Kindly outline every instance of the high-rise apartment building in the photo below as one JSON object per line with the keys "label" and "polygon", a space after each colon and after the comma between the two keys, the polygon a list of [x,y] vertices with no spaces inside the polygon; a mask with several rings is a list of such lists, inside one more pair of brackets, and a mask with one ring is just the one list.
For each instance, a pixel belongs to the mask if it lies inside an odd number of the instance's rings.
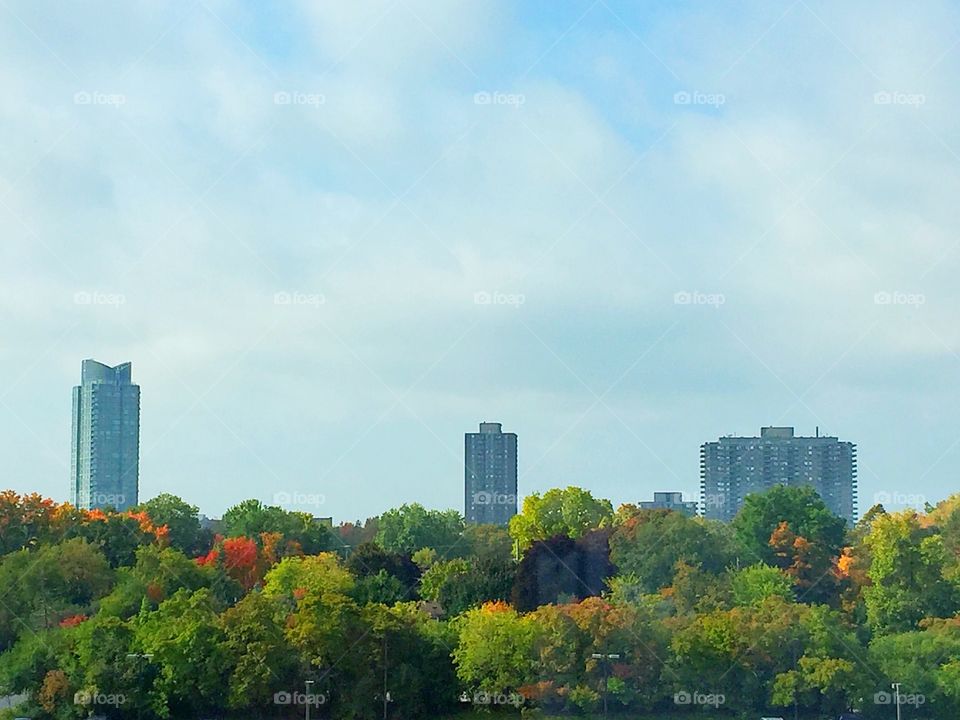
{"label": "high-rise apartment building", "polygon": [[511,517],[517,514],[517,436],[513,433],[503,433],[501,424],[484,422],[479,425],[479,432],[465,434],[465,508],[464,515],[467,522],[488,524],[507,525]]}
{"label": "high-rise apartment building", "polygon": [[82,362],[81,384],[73,389],[71,502],[79,508],[88,509],[112,507],[120,511],[138,505],[140,388],[131,381],[131,364],[127,363],[113,367],[89,359]]}
{"label": "high-rise apartment building", "polygon": [[763,427],[759,437],[726,437],[701,445],[701,501],[704,518],[730,521],[736,515],[748,494],[762,492],[776,485],[813,487],[831,511],[852,523],[856,521],[857,507],[857,464],[855,443],[841,441],[836,437],[816,435],[812,437],[795,436],[793,427]]}

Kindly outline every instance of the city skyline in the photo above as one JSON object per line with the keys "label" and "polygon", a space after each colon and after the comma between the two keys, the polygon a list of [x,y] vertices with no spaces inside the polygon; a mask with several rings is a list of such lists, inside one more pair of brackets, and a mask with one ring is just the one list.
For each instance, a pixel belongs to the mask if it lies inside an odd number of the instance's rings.
{"label": "city skyline", "polygon": [[[779,485],[807,485],[815,489],[835,513],[853,525],[858,517],[856,443],[837,442],[838,438],[820,434],[819,425],[814,436],[796,436],[792,426],[763,426],[759,436],[722,435],[719,440],[701,443],[699,491],[692,495],[681,490],[652,490],[652,499],[627,498],[617,503],[634,503],[643,508],[663,508],[729,522],[742,505],[745,495]],[[132,383],[131,362],[110,366],[88,358],[81,363],[81,385],[73,387],[70,503],[85,509],[113,507],[122,511],[139,503],[140,386]],[[487,523],[505,526],[518,511],[524,496],[517,484],[517,433],[502,433],[502,423],[482,421],[477,432],[464,434],[463,476],[463,516],[468,523]],[[820,461],[815,470],[799,468],[797,458],[783,456],[784,476],[767,473],[731,472],[733,446],[747,453],[778,442],[792,446],[807,440],[819,445],[830,443],[848,448],[849,489],[838,497],[833,487],[838,481],[831,475],[830,488],[819,475],[826,460]],[[101,405],[123,428],[126,442],[135,449],[118,458],[118,473],[102,472],[103,478],[92,482],[90,464],[97,442],[106,448],[98,454],[104,455],[122,446],[116,427],[98,429],[90,419],[91,409],[97,404],[96,392],[112,394],[99,400]],[[272,491],[274,505],[322,516],[320,505],[325,503],[325,494],[280,491]],[[896,509],[897,504],[919,503],[915,498],[884,497],[881,492],[862,512],[877,503]],[[718,473],[716,451],[726,447],[725,473]],[[418,503],[437,508],[426,500],[407,498],[399,504]],[[263,494],[253,496],[270,504]],[[122,396],[124,387],[134,394]],[[124,397],[129,409],[124,411]],[[716,501],[722,493],[724,502]],[[157,494],[171,491],[162,489]]]}
{"label": "city skyline", "polygon": [[[763,426],[759,436],[727,436],[701,444],[700,492],[693,501],[681,491],[654,490],[652,500],[637,500],[638,507],[670,509],[686,514],[728,522],[737,514],[747,495],[780,485],[813,487],[832,511],[853,526],[858,518],[856,444],[821,435],[818,425],[815,436],[797,436],[792,426]],[[70,502],[81,509],[112,508],[124,510],[139,504],[140,387],[132,383],[131,362],[112,367],[89,358],[81,363],[81,384],[73,389]],[[477,432],[464,433],[463,516],[466,522],[507,526],[520,507],[517,434],[502,432],[502,423],[482,421]],[[282,491],[273,493],[274,503],[295,510],[299,496]],[[308,501],[315,515],[323,494],[301,494],[299,502]]]}
{"label": "city skyline", "polygon": [[15,1],[0,11],[0,60],[8,151],[0,156],[0,328],[0,446],[13,488],[67,499],[69,424],[63,406],[80,357],[134,362],[143,397],[140,497],[170,490],[219,515],[233,496],[314,493],[345,517],[383,510],[414,496],[437,507],[462,507],[462,434],[482,417],[499,418],[522,439],[521,492],[579,483],[618,503],[666,489],[697,493],[699,444],[724,434],[750,434],[761,424],[814,428],[859,442],[861,504],[883,496],[900,508],[946,497],[955,488],[960,410],[953,391],[960,362],[954,196],[960,129],[956,128],[957,4],[889,5],[682,2],[649,6],[618,0],[557,4],[388,2],[255,4],[226,0],[185,7],[123,3],[103,14],[67,11],[49,0]]}

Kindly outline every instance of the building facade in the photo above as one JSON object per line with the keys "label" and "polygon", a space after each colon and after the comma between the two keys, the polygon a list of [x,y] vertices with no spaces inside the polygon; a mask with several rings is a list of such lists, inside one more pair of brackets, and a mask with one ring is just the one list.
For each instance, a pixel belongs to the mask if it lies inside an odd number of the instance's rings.
{"label": "building facade", "polygon": [[681,492],[654,492],[654,497],[653,501],[643,501],[638,504],[641,509],[664,509],[676,511],[688,516],[694,516],[698,514],[698,503],[695,501],[684,501]]}
{"label": "building facade", "polygon": [[737,513],[747,495],[765,491],[777,485],[813,487],[829,509],[852,524],[857,518],[857,464],[855,443],[841,442],[837,437],[816,435],[812,437],[795,436],[793,427],[763,427],[759,437],[726,437],[701,445],[701,498],[703,517],[730,522]]}
{"label": "building facade", "polygon": [[479,425],[479,432],[465,434],[465,504],[464,517],[468,523],[507,525],[512,517],[517,514],[517,436],[513,433],[503,433],[501,424],[484,422]]}
{"label": "building facade", "polygon": [[113,367],[89,359],[82,362],[81,384],[73,389],[71,502],[79,508],[88,509],[112,507],[119,510],[128,509],[138,504],[140,387],[132,383],[131,364],[127,363]]}

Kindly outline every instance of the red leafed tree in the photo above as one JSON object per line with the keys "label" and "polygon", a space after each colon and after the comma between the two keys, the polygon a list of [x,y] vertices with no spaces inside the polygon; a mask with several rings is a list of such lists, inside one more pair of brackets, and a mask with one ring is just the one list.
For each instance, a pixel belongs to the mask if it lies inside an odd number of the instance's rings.
{"label": "red leafed tree", "polygon": [[253,539],[242,536],[223,540],[224,566],[228,574],[246,590],[253,588],[262,579],[263,571],[263,565],[257,544]]}

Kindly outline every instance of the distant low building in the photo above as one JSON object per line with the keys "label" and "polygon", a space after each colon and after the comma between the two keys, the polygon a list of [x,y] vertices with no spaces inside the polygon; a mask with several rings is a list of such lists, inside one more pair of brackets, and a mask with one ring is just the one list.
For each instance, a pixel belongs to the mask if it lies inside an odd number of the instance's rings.
{"label": "distant low building", "polygon": [[200,513],[198,517],[201,528],[205,530],[208,530],[215,534],[221,534],[223,530],[223,524],[221,519],[212,518]]}
{"label": "distant low building", "polygon": [[654,492],[654,497],[653,501],[643,501],[639,503],[640,509],[664,509],[676,511],[688,516],[695,516],[698,512],[698,503],[695,501],[684,501],[681,492],[670,492]]}

